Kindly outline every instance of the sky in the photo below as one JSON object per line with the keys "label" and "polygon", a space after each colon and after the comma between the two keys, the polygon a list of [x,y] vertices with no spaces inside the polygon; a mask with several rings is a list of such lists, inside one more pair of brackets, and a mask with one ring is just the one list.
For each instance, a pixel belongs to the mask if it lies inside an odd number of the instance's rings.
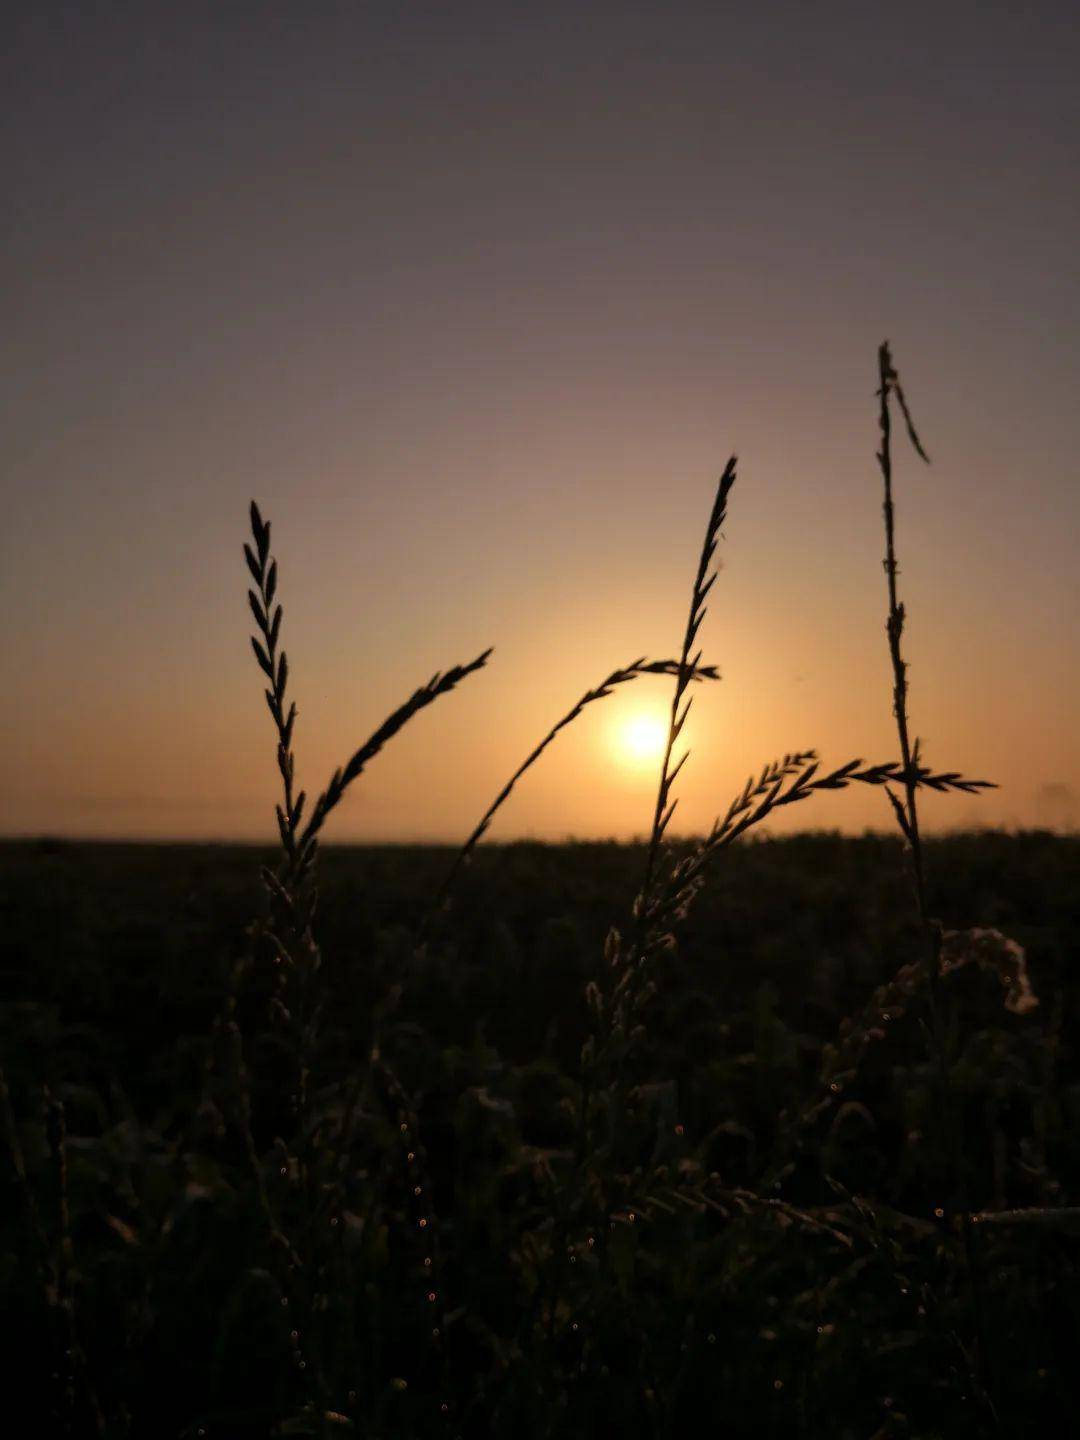
{"label": "sky", "polygon": [[[990,796],[927,799],[927,827],[1076,825],[1080,816],[1078,171],[1080,24],[1068,3],[533,3],[41,4],[18,7],[0,57],[2,222],[0,633],[0,829],[6,834],[259,840],[274,835],[275,742],[251,651],[242,546],[252,496],[272,522],[294,699],[299,780],[311,792],[427,676],[495,645],[489,666],[415,719],[363,776],[327,825],[326,840],[463,839],[510,772],[554,721],[616,665],[678,654],[694,568],[717,477],[731,452],[740,457],[702,647],[724,678],[696,695],[677,824],[699,831],[766,759],[815,746],[826,764],[895,759],[876,433],[876,346],[887,335],[933,465],[896,448],[896,508],[912,721],[929,764],[1000,783]],[[638,742],[669,701],[668,681],[644,679],[588,709],[525,779],[492,828],[493,839],[630,836],[650,826],[656,774]],[[792,806],[773,829],[889,826],[886,797],[867,789]]]}

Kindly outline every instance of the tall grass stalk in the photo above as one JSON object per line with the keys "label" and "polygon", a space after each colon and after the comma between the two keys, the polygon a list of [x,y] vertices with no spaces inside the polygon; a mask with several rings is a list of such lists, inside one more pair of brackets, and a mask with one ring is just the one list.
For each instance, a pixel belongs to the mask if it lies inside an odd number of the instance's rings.
{"label": "tall grass stalk", "polygon": [[710,570],[726,515],[728,498],[736,478],[736,457],[731,455],[719,480],[693,583],[691,598],[671,704],[669,723],[660,771],[641,893],[645,904],[651,894],[659,852],[678,802],[670,797],[675,780],[689,757],[689,749],[673,764],[674,750],[689,715],[693,697],[688,692],[695,668],[701,657],[700,649],[690,658],[707,610],[706,600],[717,578],[717,570]]}
{"label": "tall grass stalk", "polygon": [[901,798],[886,784],[885,791],[907,845],[917,910],[926,945],[927,996],[941,1096],[944,1150],[953,1179],[952,1193],[947,1200],[950,1214],[961,1200],[956,1192],[960,1174],[960,1158],[957,1148],[940,997],[941,971],[941,926],[929,916],[922,842],[916,795],[919,739],[911,740],[909,725],[907,664],[903,655],[902,642],[907,610],[898,595],[893,486],[891,398],[898,402],[911,446],[926,465],[930,458],[917,435],[887,340],[878,347],[879,444],[877,459],[883,483],[883,511],[886,551],[883,564],[887,580],[888,602],[886,632],[893,677],[892,705],[901,753],[903,793]]}
{"label": "tall grass stalk", "polygon": [[[312,1077],[318,1054],[323,992],[318,979],[322,958],[312,930],[317,898],[315,875],[319,839],[328,818],[369,764],[414,716],[484,667],[492,651],[488,648],[470,662],[434,674],[387,717],[333,775],[305,814],[306,792],[297,789],[292,741],[297,709],[287,694],[289,671],[287,655],[280,645],[283,609],[278,597],[278,565],[270,550],[270,525],[254,500],[250,506],[251,542],[243,545],[245,561],[256,588],[247,593],[258,634],[250,637],[255,660],[269,683],[264,695],[276,734],[276,759],[283,795],[275,810],[283,857],[276,869],[265,866],[261,874],[270,902],[269,924],[254,927],[253,942],[262,942],[274,967],[274,992],[270,1002],[271,1015],[287,1037],[293,1060],[292,1137],[275,1139],[283,1174],[295,1164],[298,1180],[298,1211],[291,1228],[279,1216],[270,1195],[257,1141],[252,1088],[234,990],[218,1028],[228,1042],[236,1096],[235,1111],[285,1300],[291,1301],[298,1334],[305,1337],[302,1368],[316,1412],[325,1417],[330,1397],[316,1317],[320,1267],[316,1239],[319,1222],[339,1223],[329,1212],[342,1202],[362,1097],[372,1075],[376,1075],[404,1135],[415,1122],[407,1095],[375,1042],[367,1056],[357,1057],[343,1095],[339,1122],[328,1126],[312,1113]],[[237,987],[252,971],[252,960],[234,972]]]}
{"label": "tall grass stalk", "polygon": [[[907,611],[898,596],[895,536],[895,511],[892,486],[893,469],[891,447],[892,423],[889,398],[895,397],[900,407],[908,437],[917,455],[928,465],[930,460],[915,429],[898,374],[894,367],[888,341],[884,341],[878,350],[880,447],[876,453],[884,489],[883,510],[886,546],[884,563],[888,592],[887,638],[893,675],[893,710],[901,751],[903,802],[886,786],[898,824],[907,841],[919,915],[927,934],[934,935],[927,908],[925,869],[916,795],[919,740],[912,742],[909,729],[907,664],[903,656],[902,641]],[[936,1013],[939,982],[939,941],[935,942],[927,976],[932,1013]]]}
{"label": "tall grass stalk", "polygon": [[909,722],[907,665],[901,648],[907,611],[898,594],[893,485],[891,399],[898,404],[910,444],[920,460],[929,465],[929,457],[916,430],[887,339],[878,348],[879,445],[877,460],[883,483],[883,512],[886,547],[884,562],[888,593],[887,638],[893,677],[893,710],[901,752],[903,788],[902,799],[885,786],[898,825],[907,842],[917,910],[926,948],[927,1001],[940,1098],[942,1150],[941,1169],[949,1178],[949,1192],[942,1207],[946,1223],[959,1227],[971,1290],[971,1316],[977,1344],[968,1357],[972,1385],[993,1424],[997,1424],[984,1315],[984,1285],[981,1262],[966,1189],[956,1101],[950,1076],[947,1039],[941,1003],[942,925],[929,914],[924,856],[917,801],[920,744],[917,735],[912,741]]}

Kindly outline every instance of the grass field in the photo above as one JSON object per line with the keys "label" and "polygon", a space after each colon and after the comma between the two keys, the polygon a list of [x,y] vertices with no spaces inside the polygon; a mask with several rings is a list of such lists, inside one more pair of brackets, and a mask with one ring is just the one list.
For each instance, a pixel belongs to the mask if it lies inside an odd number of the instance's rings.
{"label": "grass field", "polygon": [[[641,876],[642,848],[612,844],[483,846],[421,953],[414,935],[453,855],[437,848],[327,849],[322,857],[319,927],[326,994],[309,1106],[316,1131],[341,1119],[339,1080],[360,1068],[366,1077],[344,1172],[301,1178],[281,1083],[290,1068],[258,993],[241,1004],[256,1180],[216,1020],[261,897],[258,849],[43,843],[2,847],[3,1056],[25,1185],[5,1162],[2,1254],[8,1355],[50,1425],[113,1435],[336,1433],[348,1423],[363,1435],[680,1435],[704,1424],[716,1433],[838,1436],[1048,1433],[1074,1404],[1080,1242],[1067,1210],[1079,1197],[1080,840],[990,833],[927,843],[931,910],[945,925],[999,929],[1023,945],[1036,1006],[1013,1014],[997,972],[968,964],[943,981],[955,1153],[947,1153],[923,1003],[877,990],[918,955],[921,935],[899,840],[816,835],[732,846],[681,931],[626,1077],[622,1115],[581,1147],[583,1045],[596,1028],[585,998],[614,915],[627,914]],[[983,1224],[976,1255],[965,1253],[953,1210],[993,1215],[1024,1208],[1042,1220]],[[871,1033],[839,1095],[829,1089],[847,1016]],[[290,1215],[291,1260],[275,1253],[258,1192],[263,1185],[275,1217]],[[367,1064],[377,1023],[380,1065]]]}

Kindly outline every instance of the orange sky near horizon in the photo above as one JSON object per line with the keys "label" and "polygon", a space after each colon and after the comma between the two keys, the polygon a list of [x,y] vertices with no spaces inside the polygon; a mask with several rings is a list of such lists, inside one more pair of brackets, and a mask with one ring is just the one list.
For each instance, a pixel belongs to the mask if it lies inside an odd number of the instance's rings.
{"label": "orange sky near horizon", "polygon": [[[13,197],[2,264],[15,315],[1,338],[8,414],[0,572],[6,687],[0,766],[3,835],[273,839],[274,739],[250,645],[242,544],[251,495],[274,525],[300,782],[310,793],[429,674],[496,646],[489,666],[415,718],[355,786],[327,825],[326,840],[462,840],[510,773],[553,722],[618,664],[676,655],[715,479],[733,450],[740,458],[701,646],[724,678],[696,690],[676,831],[702,831],[752,771],[785,750],[817,747],[824,765],[895,759],[876,426],[876,344],[887,335],[933,465],[926,469],[897,438],[895,493],[912,722],[929,764],[1000,783],[985,796],[925,797],[926,828],[1076,826],[1080,818],[1077,541],[1080,537],[1075,30],[1052,4],[1033,23],[1002,5],[936,18],[933,54],[920,51],[912,15],[776,4],[735,16],[692,6],[406,7],[268,7],[265,25],[196,7],[183,19],[27,10],[3,69],[11,112],[1,145]],[[667,708],[671,681],[646,677],[589,708],[519,785],[490,838],[632,837],[650,826],[656,772],[625,753],[625,726]],[[771,830],[891,828],[884,794],[860,789],[790,807]]]}

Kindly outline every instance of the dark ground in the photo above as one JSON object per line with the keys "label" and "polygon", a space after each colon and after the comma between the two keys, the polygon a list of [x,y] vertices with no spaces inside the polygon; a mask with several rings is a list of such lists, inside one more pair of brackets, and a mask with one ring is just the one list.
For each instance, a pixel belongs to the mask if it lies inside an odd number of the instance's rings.
{"label": "dark ground", "polygon": [[[452,854],[432,847],[327,848],[321,859],[318,929],[328,996],[327,1044],[344,1066],[366,1052],[373,1008],[397,983],[404,987],[393,1028],[397,1072],[418,1104],[457,1298],[483,1340],[457,1352],[459,1371],[489,1374],[478,1401],[460,1372],[453,1382],[459,1426],[474,1433],[579,1434],[573,1423],[539,1420],[545,1405],[595,1417],[579,1433],[675,1434],[715,1383],[731,1434],[979,1435],[995,1411],[1008,1433],[1038,1433],[1074,1402],[1080,1247],[1070,1228],[1028,1227],[984,1256],[981,1307],[993,1322],[979,1340],[967,1281],[930,1240],[888,1233],[882,1214],[931,1225],[944,1171],[931,1143],[936,1101],[918,1005],[871,1046],[843,1097],[785,1171],[783,1199],[810,1207],[828,1202],[827,1182],[877,1208],[867,1261],[798,1260],[755,1233],[724,1252],[708,1234],[676,1242],[704,1246],[690,1295],[657,1290],[643,1254],[630,1282],[616,1264],[609,1281],[622,1306],[643,1283],[655,1316],[617,1344],[636,1348],[635,1374],[621,1375],[608,1354],[593,1392],[560,1350],[559,1326],[578,1332],[570,1299],[548,1311],[543,1380],[525,1373],[536,1357],[514,1311],[535,1293],[522,1236],[544,1228],[509,1225],[506,1208],[534,1203],[491,1187],[523,1154],[567,1144],[567,1116],[588,1024],[581,992],[602,970],[601,947],[610,924],[624,924],[641,870],[641,850],[617,844],[521,845],[482,848],[422,956],[412,938]],[[202,1155],[185,1121],[197,1108],[207,1040],[250,921],[265,910],[258,874],[272,852],[240,847],[43,842],[0,845],[0,1044],[30,1182],[47,1223],[54,1203],[49,1112],[40,1087],[63,1099],[82,1315],[116,1306],[100,1219],[135,1230],[152,1164],[143,1154],[123,1183],[94,1147],[114,1144],[120,1111],[173,1166]],[[901,846],[891,839],[817,835],[739,846],[727,851],[684,928],[650,1013],[645,1094],[678,1128],[693,1163],[728,1186],[759,1187],[785,1144],[787,1118],[812,1101],[831,1062],[825,1046],[899,968],[922,953]],[[929,843],[930,910],[948,928],[993,927],[1022,944],[1038,1006],[1027,1016],[1006,1013],[997,976],[968,972],[950,980],[948,1066],[957,1108],[958,1182],[972,1211],[1080,1204],[1080,840],[1039,833],[958,835]],[[214,1434],[270,1434],[241,1425],[234,1381],[221,1379],[220,1354],[206,1359],[168,1307],[190,1303],[140,1272],[140,1334],[119,1360],[102,1341],[84,1341],[106,1397],[128,1389],[132,1416],[106,1434],[177,1434],[202,1415]],[[35,1303],[24,1198],[10,1160],[0,1160],[4,1199],[0,1242],[15,1319]],[[186,1420],[155,1430],[138,1411],[149,1390],[184,1372]],[[420,1410],[410,1418],[360,1398],[357,1423],[370,1434],[428,1434]],[[873,1289],[881,1265],[893,1276],[911,1271],[922,1298],[915,1319]],[[513,1273],[498,1295],[484,1281],[484,1248],[503,1224]],[[706,1323],[726,1353],[695,1366],[662,1353],[676,1333],[692,1358]],[[994,1387],[981,1416],[961,1359],[977,1343]],[[408,1362],[396,1352],[365,1373],[373,1392]],[[606,1353],[597,1300],[594,1344],[580,1371]],[[760,1262],[760,1279],[739,1281],[749,1255]],[[893,1354],[875,1373],[864,1352]],[[647,1398],[666,1375],[667,1399]],[[659,1378],[642,1380],[643,1354]],[[34,1342],[51,1344],[45,1318]],[[232,1194],[241,1184],[221,1161]]]}

